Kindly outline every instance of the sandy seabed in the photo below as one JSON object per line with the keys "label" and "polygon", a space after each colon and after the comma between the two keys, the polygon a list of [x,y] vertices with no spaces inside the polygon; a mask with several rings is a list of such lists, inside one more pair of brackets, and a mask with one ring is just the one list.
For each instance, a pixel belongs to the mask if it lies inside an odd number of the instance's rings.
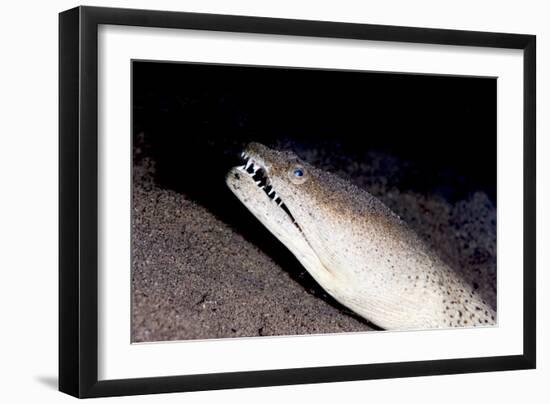
{"label": "sandy seabed", "polygon": [[[145,157],[134,160],[132,222],[132,342],[262,336],[337,333],[374,330],[372,325],[338,304],[317,287],[304,269],[291,272],[251,240],[245,237],[206,208],[183,193],[160,187],[155,181],[155,163],[150,157]],[[299,154],[308,162],[347,178],[379,198],[398,214],[448,263],[477,289],[489,304],[496,308],[496,208],[484,192],[475,192],[464,199],[451,202],[438,195],[397,189],[388,180],[394,170],[407,169],[398,162],[388,163],[388,156],[372,152],[363,163],[340,159],[319,150],[306,150]]]}

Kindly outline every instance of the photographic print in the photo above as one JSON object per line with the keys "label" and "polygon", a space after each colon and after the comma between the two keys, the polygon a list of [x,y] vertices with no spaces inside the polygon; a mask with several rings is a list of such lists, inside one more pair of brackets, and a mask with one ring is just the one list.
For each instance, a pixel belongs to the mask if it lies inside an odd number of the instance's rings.
{"label": "photographic print", "polygon": [[150,10],[77,7],[59,14],[59,390],[76,397],[98,397],[529,369],[536,368],[536,39],[534,35]]}
{"label": "photographic print", "polygon": [[133,60],[132,65],[132,125],[131,334],[133,343],[227,338],[484,327],[497,326],[496,196],[497,78],[255,66]]}

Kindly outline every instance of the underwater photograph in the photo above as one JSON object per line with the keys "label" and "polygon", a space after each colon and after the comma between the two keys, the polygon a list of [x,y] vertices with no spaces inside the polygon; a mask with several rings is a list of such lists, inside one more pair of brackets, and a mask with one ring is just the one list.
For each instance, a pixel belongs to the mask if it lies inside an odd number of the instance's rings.
{"label": "underwater photograph", "polygon": [[132,91],[131,332],[132,343],[225,338],[485,327],[497,326],[497,78],[298,68],[133,60],[131,68]]}

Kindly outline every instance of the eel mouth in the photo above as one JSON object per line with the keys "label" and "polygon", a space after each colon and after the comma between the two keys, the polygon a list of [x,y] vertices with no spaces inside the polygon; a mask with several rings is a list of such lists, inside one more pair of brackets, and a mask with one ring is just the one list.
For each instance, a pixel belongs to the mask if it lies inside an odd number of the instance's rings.
{"label": "eel mouth", "polygon": [[264,160],[264,155],[269,155],[269,150],[264,154],[261,145],[251,144],[241,154],[241,166],[234,167],[226,174],[226,182],[230,189],[251,213],[274,235],[284,244],[314,277],[324,283],[329,282],[329,287],[334,275],[330,269],[324,265],[306,235],[307,231],[305,222],[300,224],[275,187],[273,182],[285,181],[284,177],[280,179],[271,173],[272,167],[269,160]]}
{"label": "eel mouth", "polygon": [[240,156],[243,165],[236,167],[239,171],[250,176],[258,188],[265,193],[266,196],[279,208],[284,211],[296,228],[302,233],[303,233],[301,228],[289,209],[275,189],[266,169],[245,151],[243,151]]}

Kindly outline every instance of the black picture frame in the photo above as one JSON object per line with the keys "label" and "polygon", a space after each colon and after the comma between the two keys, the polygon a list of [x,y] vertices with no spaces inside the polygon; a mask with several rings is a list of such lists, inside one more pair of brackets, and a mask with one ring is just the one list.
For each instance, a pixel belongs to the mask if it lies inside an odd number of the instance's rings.
{"label": "black picture frame", "polygon": [[[494,371],[536,368],[536,275],[535,168],[536,36],[528,35],[373,25],[317,21],[110,8],[78,7],[59,14],[59,321],[59,391],[81,398],[298,384]],[[524,168],[523,297],[523,355],[457,359],[272,370],[98,381],[98,271],[98,104],[98,28],[99,24],[187,29],[399,42],[518,49],[523,50],[524,70],[523,113]]]}

